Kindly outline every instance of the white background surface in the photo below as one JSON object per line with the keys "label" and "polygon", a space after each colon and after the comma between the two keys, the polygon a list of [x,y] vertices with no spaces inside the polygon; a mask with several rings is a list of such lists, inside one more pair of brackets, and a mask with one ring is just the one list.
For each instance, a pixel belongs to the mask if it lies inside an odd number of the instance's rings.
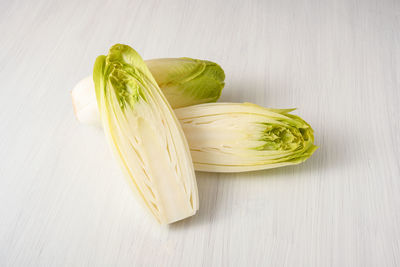
{"label": "white background surface", "polygon": [[[0,1],[0,266],[342,266],[400,266],[400,94],[400,1],[313,0],[291,1],[100,1]],[[201,208],[196,216],[167,227],[159,227],[138,206],[108,148],[101,130],[82,126],[74,119],[69,92],[76,82],[90,73],[96,56],[107,53],[110,46],[118,42],[130,44],[145,58],[185,56],[212,60],[221,64],[226,73],[226,86],[220,100],[242,102],[246,101],[277,108],[299,107],[296,112],[313,126],[320,149],[305,163],[297,166],[242,174],[197,174]]]}

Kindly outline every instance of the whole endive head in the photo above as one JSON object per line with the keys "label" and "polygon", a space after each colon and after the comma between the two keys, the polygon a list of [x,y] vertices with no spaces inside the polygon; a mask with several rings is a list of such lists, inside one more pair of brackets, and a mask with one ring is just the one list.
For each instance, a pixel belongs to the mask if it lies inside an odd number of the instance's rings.
{"label": "whole endive head", "polygon": [[95,63],[93,76],[97,101],[103,126],[115,156],[119,161],[137,195],[158,221],[162,223],[170,223],[195,214],[198,207],[198,195],[193,166],[185,136],[171,108],[146,65],[138,53],[133,49],[126,45],[117,44],[112,47],[107,56],[99,56]]}
{"label": "whole endive head", "polygon": [[164,94],[173,108],[177,108],[192,105],[217,101],[221,94],[224,84],[225,75],[223,69],[217,64],[210,61],[188,58],[165,58],[163,59],[159,59],[147,60],[146,63],[154,76],[156,81],[161,88]]}

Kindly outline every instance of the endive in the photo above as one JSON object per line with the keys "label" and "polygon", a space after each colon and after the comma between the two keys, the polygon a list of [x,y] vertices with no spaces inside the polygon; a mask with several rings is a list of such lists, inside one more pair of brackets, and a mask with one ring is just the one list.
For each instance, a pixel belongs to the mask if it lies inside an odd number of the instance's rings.
{"label": "endive", "polygon": [[[250,171],[273,168],[301,163],[310,157],[317,148],[314,144],[313,128],[298,116],[289,113],[294,109],[270,109],[247,103],[209,103],[174,109],[175,113],[181,124],[189,144],[195,170],[211,172],[235,172]],[[95,122],[97,116],[95,115],[89,120],[78,118],[82,123]],[[87,95],[94,92],[93,88],[86,87]],[[91,110],[90,114],[95,114],[96,110]],[[84,99],[75,99],[75,101],[84,101]]]}
{"label": "endive", "polygon": [[180,125],[167,101],[146,65],[138,53],[129,46],[118,44],[112,47],[107,56],[99,56],[95,63],[93,74],[96,96],[101,119],[108,141],[138,196],[158,221],[163,224],[173,222],[195,214],[198,207],[198,193],[192,161],[186,140]]}
{"label": "endive", "polygon": [[[225,75],[223,69],[217,64],[211,61],[187,58],[163,58],[159,59],[146,60],[145,62],[153,76],[172,108],[178,108],[196,104],[213,102],[217,101],[221,94],[224,84]],[[92,76],[88,76],[77,84],[72,91],[72,95],[75,113],[78,119],[87,123],[98,123],[99,120],[98,113],[92,113],[98,107],[94,93],[87,88],[94,88]]]}
{"label": "endive", "polygon": [[270,109],[249,103],[210,103],[181,108],[174,110],[182,126],[188,141],[195,169],[199,171],[216,172],[237,172],[250,171],[273,168],[301,163],[310,157],[317,148],[314,144],[313,128],[298,116],[288,114],[294,109]]}

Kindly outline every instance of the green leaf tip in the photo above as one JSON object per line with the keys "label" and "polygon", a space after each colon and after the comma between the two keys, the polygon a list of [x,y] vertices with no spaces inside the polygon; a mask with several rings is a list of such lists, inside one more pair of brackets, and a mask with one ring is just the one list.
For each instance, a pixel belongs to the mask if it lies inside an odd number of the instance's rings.
{"label": "green leaf tip", "polygon": [[217,64],[211,61],[188,58],[185,58],[172,58],[149,60],[146,63],[153,74],[157,82],[163,90],[163,92],[171,105],[176,108],[192,105],[218,101],[224,86],[225,74],[222,68]]}
{"label": "green leaf tip", "polygon": [[255,148],[256,150],[263,151],[281,151],[281,156],[273,160],[274,163],[285,162],[301,163],[307,159],[317,150],[318,146],[314,145],[314,132],[311,126],[300,117],[289,113],[295,109],[264,109],[280,115],[273,116],[269,115],[269,121],[262,123],[263,129],[260,140],[263,144]]}
{"label": "green leaf tip", "polygon": [[135,103],[141,100],[147,101],[141,88],[146,81],[144,80],[149,80],[155,84],[155,81],[140,55],[132,48],[126,45],[116,44],[110,48],[109,53],[107,56],[102,55],[97,58],[94,66],[93,77],[95,85],[96,96],[99,101],[100,90],[105,90],[109,87],[114,91],[121,107],[123,108],[130,104],[131,108]]}

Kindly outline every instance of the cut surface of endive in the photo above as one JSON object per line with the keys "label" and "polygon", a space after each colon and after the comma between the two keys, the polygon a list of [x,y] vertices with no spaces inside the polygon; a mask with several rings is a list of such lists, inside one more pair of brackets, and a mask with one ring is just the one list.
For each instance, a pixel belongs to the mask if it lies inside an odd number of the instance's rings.
{"label": "cut surface of endive", "polygon": [[314,144],[313,130],[309,124],[297,116],[288,113],[294,109],[270,109],[249,103],[211,103],[191,106],[174,110],[182,126],[188,141],[195,169],[199,171],[214,172],[239,172],[260,170],[298,164],[309,158],[317,148]]}
{"label": "cut surface of endive", "polygon": [[[186,139],[179,123],[170,106],[143,60],[135,50],[126,45],[117,44],[112,47],[107,56],[98,56],[94,68],[93,78],[95,86],[96,98],[102,124],[111,147],[114,153],[138,197],[160,224],[168,224],[185,218],[194,215],[198,209],[198,191],[192,161]],[[72,97],[87,95],[81,92]],[[92,100],[86,101],[78,101],[78,103],[87,103]]]}

